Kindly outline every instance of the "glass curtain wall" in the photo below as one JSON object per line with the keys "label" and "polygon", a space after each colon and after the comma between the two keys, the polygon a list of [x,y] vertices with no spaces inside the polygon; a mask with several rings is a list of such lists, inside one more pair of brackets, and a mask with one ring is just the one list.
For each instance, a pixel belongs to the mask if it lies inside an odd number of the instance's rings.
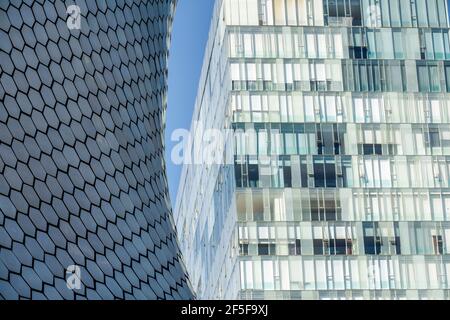
{"label": "glass curtain wall", "polygon": [[176,216],[184,248],[189,271],[200,298],[259,299],[450,299],[450,71],[449,2],[443,0],[224,0],[217,3],[200,87],[216,88],[208,92],[200,91],[194,117],[215,128],[233,130],[234,134],[226,148],[232,152],[231,163],[205,168],[185,166],[176,208]]}

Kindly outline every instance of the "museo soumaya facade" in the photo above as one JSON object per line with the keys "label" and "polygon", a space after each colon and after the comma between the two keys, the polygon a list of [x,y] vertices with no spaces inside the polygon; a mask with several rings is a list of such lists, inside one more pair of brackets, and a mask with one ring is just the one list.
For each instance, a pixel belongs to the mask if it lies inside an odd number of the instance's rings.
{"label": "museo soumaya facade", "polygon": [[187,299],[193,297],[178,248],[168,195],[163,154],[163,135],[166,92],[167,59],[175,0],[96,1],[92,0],[62,1],[14,1],[0,0],[0,299]]}
{"label": "museo soumaya facade", "polygon": [[[449,299],[450,295],[450,73],[449,6],[446,0],[217,0],[215,6],[192,125],[223,131],[223,147],[213,151],[215,162],[201,161],[184,165],[175,212],[175,217],[182,249],[193,286],[199,298],[284,299]],[[206,142],[194,139],[188,154],[197,156]]]}

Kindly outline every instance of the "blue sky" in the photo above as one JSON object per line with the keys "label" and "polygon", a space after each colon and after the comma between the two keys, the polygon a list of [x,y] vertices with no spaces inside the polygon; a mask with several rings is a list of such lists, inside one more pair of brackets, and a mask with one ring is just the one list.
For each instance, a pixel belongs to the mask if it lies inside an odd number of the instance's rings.
{"label": "blue sky", "polygon": [[179,0],[174,19],[171,48],[169,60],[168,95],[168,106],[166,116],[166,159],[168,179],[172,205],[174,205],[176,200],[176,195],[182,166],[175,166],[170,159],[171,150],[174,143],[170,141],[172,131],[178,128],[182,128],[189,129],[198,86],[198,81],[200,76],[204,53],[207,39],[214,0]]}

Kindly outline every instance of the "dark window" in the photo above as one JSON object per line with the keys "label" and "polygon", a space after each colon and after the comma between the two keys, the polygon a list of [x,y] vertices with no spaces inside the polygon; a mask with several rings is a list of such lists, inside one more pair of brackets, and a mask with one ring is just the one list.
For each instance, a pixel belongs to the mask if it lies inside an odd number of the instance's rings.
{"label": "dark window", "polygon": [[441,235],[433,235],[433,244],[434,254],[437,255],[442,255],[443,253],[443,240]]}
{"label": "dark window", "polygon": [[284,187],[289,188],[293,187],[292,186],[292,182],[291,167],[289,166],[284,166],[283,169],[284,183]]}
{"label": "dark window", "polygon": [[321,159],[314,159],[314,173],[315,187],[317,188],[321,188],[325,187],[325,182],[324,163],[323,158]]}
{"label": "dark window", "polygon": [[314,160],[314,170],[315,188],[323,188],[325,187],[330,188],[335,188],[337,183],[335,161],[333,157],[325,157],[327,158],[315,157]]}
{"label": "dark window", "polygon": [[345,255],[347,250],[346,249],[346,243],[345,239],[336,239],[335,242],[336,250],[336,254],[339,255]]}
{"label": "dark window", "polygon": [[401,254],[401,248],[400,241],[400,237],[396,236],[398,237],[395,237],[395,244],[396,254],[399,255]]}
{"label": "dark window", "polygon": [[269,255],[269,244],[258,244],[258,255]]}
{"label": "dark window", "polygon": [[308,175],[307,162],[306,157],[302,157],[300,161],[301,177],[301,187],[303,188],[307,188],[308,186]]}
{"label": "dark window", "polygon": [[336,142],[335,144],[334,142],[334,153],[335,155],[339,155],[340,153],[340,147],[341,147],[340,143]]}
{"label": "dark window", "polygon": [[296,239],[294,243],[289,243],[288,247],[289,251],[289,255],[301,255],[301,243],[300,239]]}
{"label": "dark window", "polygon": [[323,153],[324,147],[324,146],[322,142],[320,141],[318,141],[317,145],[318,151],[318,155],[322,155],[324,152]]}
{"label": "dark window", "polygon": [[295,243],[296,249],[296,255],[301,255],[301,241],[300,239],[296,239]]}
{"label": "dark window", "polygon": [[429,134],[430,142],[430,147],[440,147],[440,141],[439,132],[436,128],[436,130],[430,130]]}
{"label": "dark window", "polygon": [[235,175],[236,185],[239,189],[239,187],[243,187],[242,174],[242,165],[240,164],[236,164],[235,162]]}
{"label": "dark window", "polygon": [[379,237],[364,237],[365,254],[372,255],[377,255],[381,253],[381,238]]}
{"label": "dark window", "polygon": [[399,224],[398,222],[394,222],[395,241],[395,254],[400,255],[401,253],[401,248],[400,233]]}
{"label": "dark window", "polygon": [[240,246],[240,255],[248,255],[248,249],[249,245],[246,243],[241,243]]}
{"label": "dark window", "polygon": [[362,147],[362,151],[363,155],[382,155],[382,145],[380,144],[363,144]]}
{"label": "dark window", "polygon": [[258,244],[258,255],[275,255],[276,253],[276,249],[275,244]]}
{"label": "dark window", "polygon": [[346,248],[346,240],[344,239],[332,239],[328,240],[324,240],[324,242],[328,247],[329,245],[329,254],[332,255],[345,255],[347,251]]}
{"label": "dark window", "polygon": [[259,177],[259,172],[258,165],[256,164],[249,164],[248,167],[249,185],[251,187],[258,187]]}
{"label": "dark window", "polygon": [[350,58],[353,59],[368,59],[368,51],[367,47],[357,46],[350,46],[349,48],[350,54]]}
{"label": "dark window", "polygon": [[365,254],[372,255],[377,255],[381,253],[381,239],[382,238],[377,235],[378,232],[378,228],[377,223],[365,222],[363,222],[364,245],[365,250]]}
{"label": "dark window", "polygon": [[375,144],[374,147],[374,154],[378,155],[382,155],[382,145],[380,144]]}
{"label": "dark window", "polygon": [[347,251],[345,245],[345,239],[330,239],[329,243],[330,249],[330,254],[333,255],[345,255]]}
{"label": "dark window", "polygon": [[326,187],[331,188],[335,188],[336,186],[336,171],[335,162],[333,158],[329,158],[331,159],[326,160],[325,165],[326,185]]}
{"label": "dark window", "polygon": [[324,254],[323,245],[323,240],[321,239],[314,239],[313,242],[313,249],[314,255],[322,255]]}
{"label": "dark window", "polygon": [[322,133],[320,129],[321,128],[317,128],[316,134],[317,140],[317,151],[318,155],[322,155],[324,152],[324,146],[322,137]]}
{"label": "dark window", "polygon": [[363,144],[363,154],[366,155],[372,155],[373,153],[373,145],[371,144]]}

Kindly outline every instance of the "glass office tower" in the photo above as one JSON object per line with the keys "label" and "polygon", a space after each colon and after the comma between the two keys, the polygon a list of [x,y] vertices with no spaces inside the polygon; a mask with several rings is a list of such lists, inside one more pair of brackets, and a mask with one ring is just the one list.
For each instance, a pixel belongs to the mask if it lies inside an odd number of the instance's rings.
{"label": "glass office tower", "polygon": [[[193,128],[220,130],[224,147],[211,151],[209,140],[193,139],[185,154],[191,158],[183,169],[175,215],[182,248],[198,298],[265,299],[449,299],[450,295],[450,73],[449,6],[446,0],[220,0],[216,3],[193,120]],[[215,163],[194,160],[206,150],[214,155]]]}

